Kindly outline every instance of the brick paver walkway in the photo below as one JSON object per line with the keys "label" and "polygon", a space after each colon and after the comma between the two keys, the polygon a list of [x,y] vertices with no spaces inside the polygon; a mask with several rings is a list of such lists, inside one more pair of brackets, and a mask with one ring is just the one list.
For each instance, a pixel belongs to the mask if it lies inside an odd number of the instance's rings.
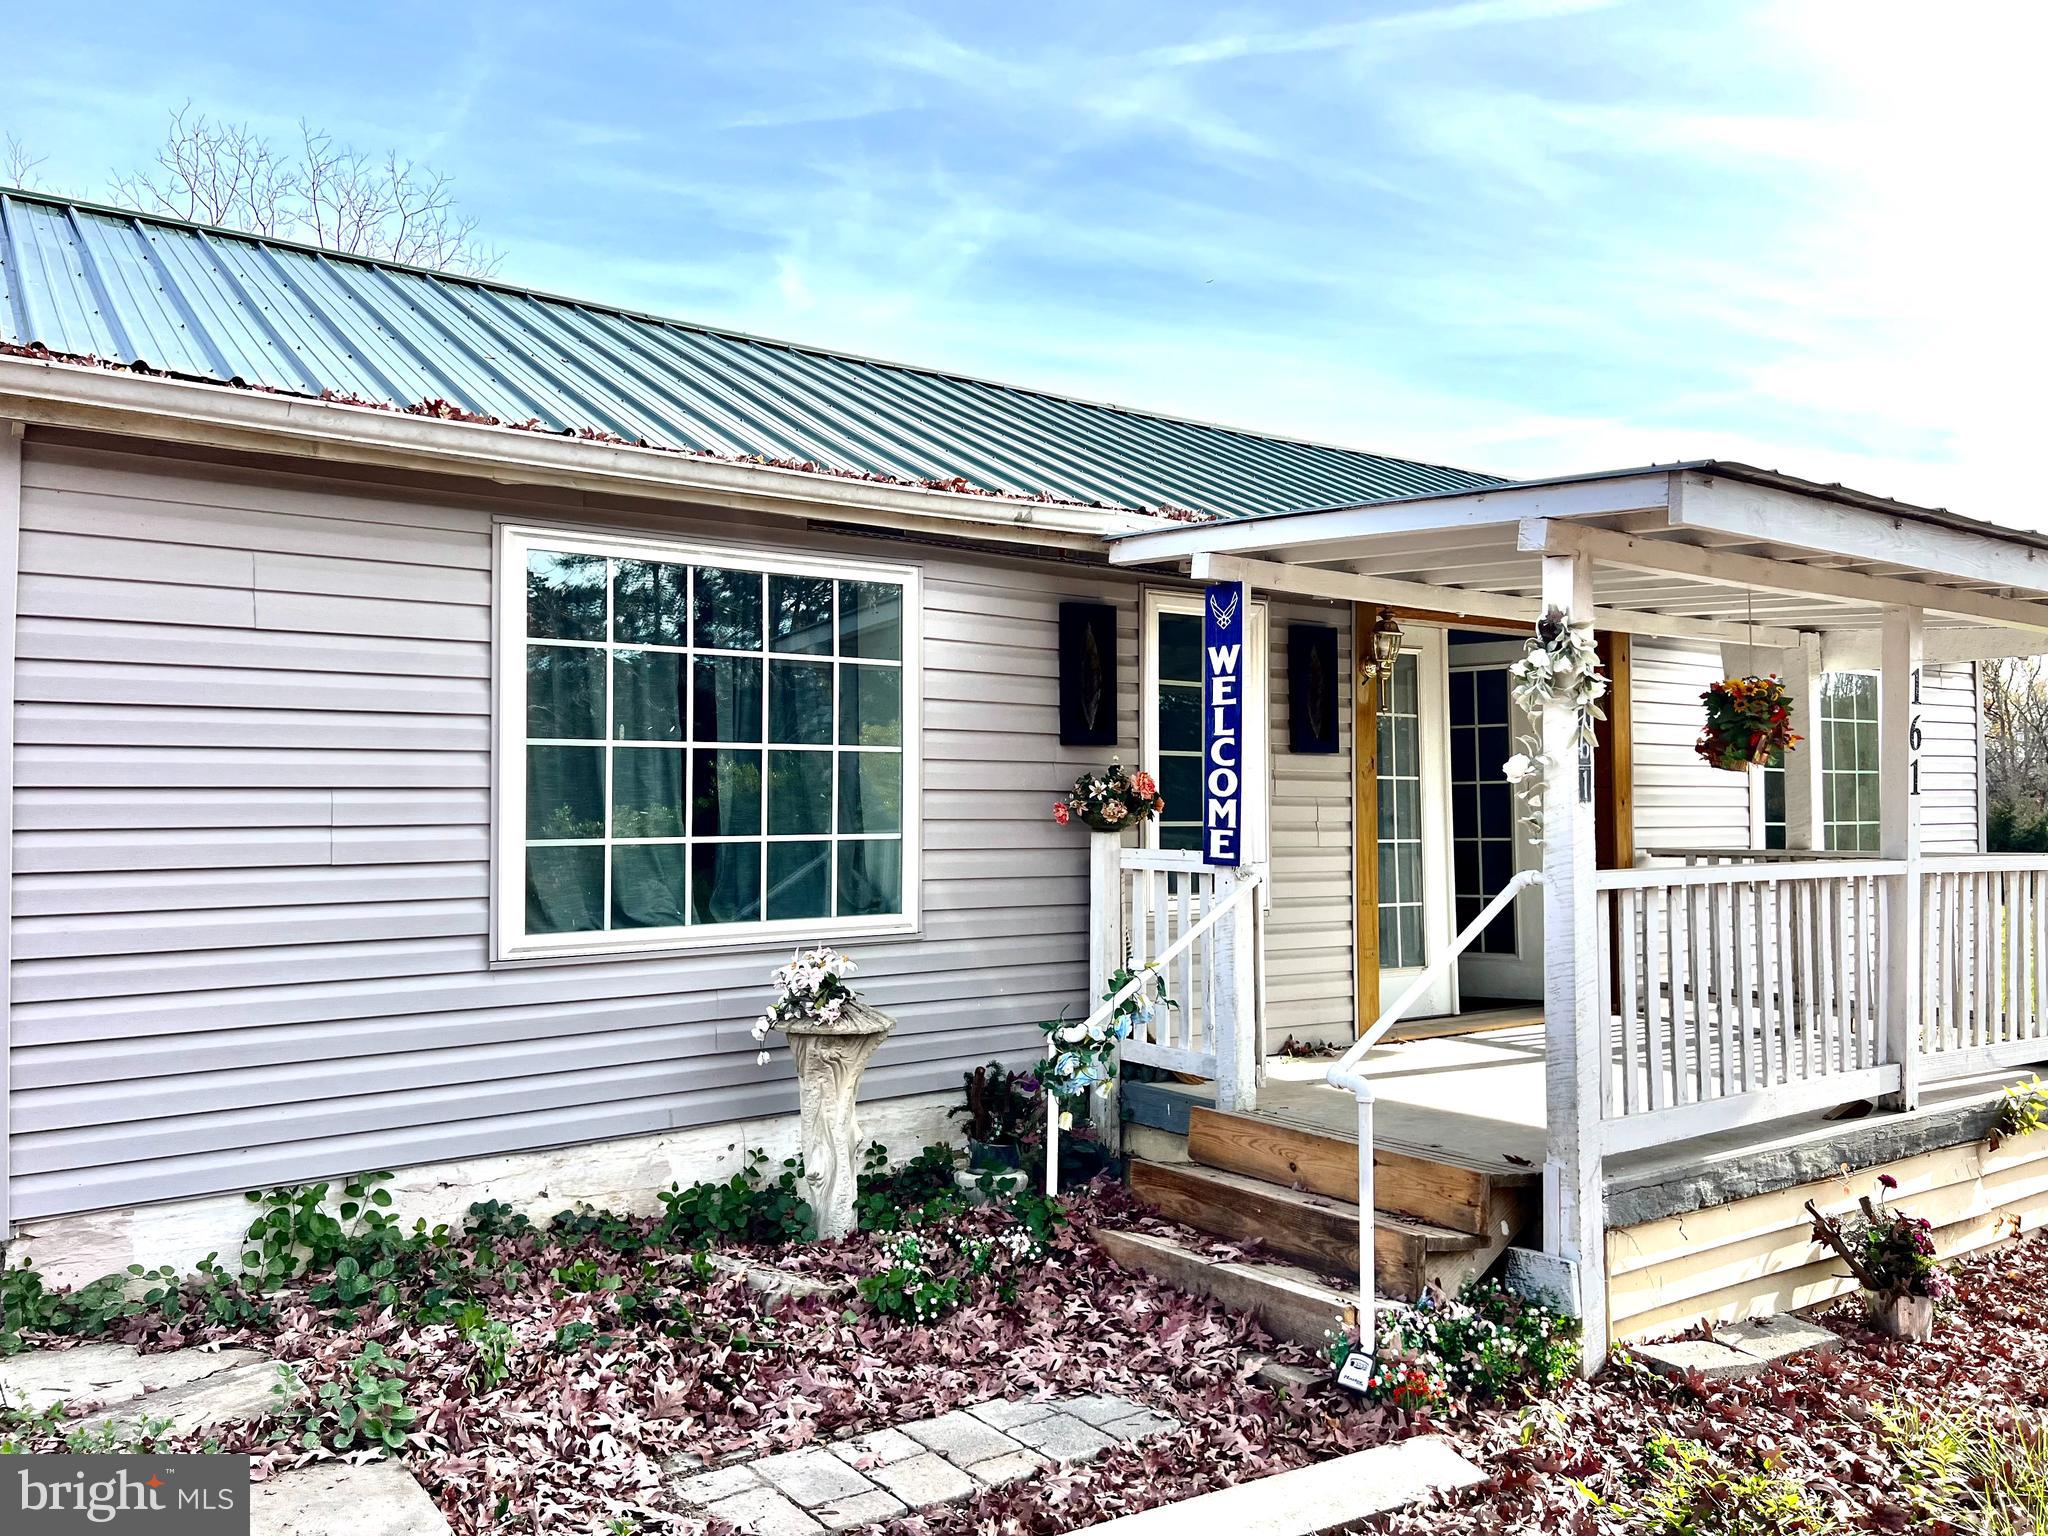
{"label": "brick paver walkway", "polygon": [[848,1529],[1013,1482],[1048,1466],[1088,1460],[1113,1446],[1178,1427],[1178,1420],[1120,1397],[1098,1394],[1057,1401],[991,1401],[847,1440],[764,1457],[690,1476],[679,1487],[686,1502],[757,1536],[791,1536]]}

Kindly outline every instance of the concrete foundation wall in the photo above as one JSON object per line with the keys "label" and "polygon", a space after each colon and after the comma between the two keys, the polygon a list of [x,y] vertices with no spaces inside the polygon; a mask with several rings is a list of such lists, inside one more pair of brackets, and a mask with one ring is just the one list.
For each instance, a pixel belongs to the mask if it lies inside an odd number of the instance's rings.
{"label": "concrete foundation wall", "polygon": [[[500,1200],[540,1222],[579,1202],[623,1213],[656,1214],[659,1194],[673,1184],[726,1179],[741,1170],[755,1150],[767,1154],[773,1175],[799,1148],[797,1116],[791,1114],[549,1150],[426,1164],[393,1170],[391,1210],[410,1225],[414,1218],[456,1226],[473,1202]],[[77,1285],[134,1265],[188,1268],[211,1252],[233,1269],[255,1207],[236,1192],[22,1223],[5,1253],[12,1265],[28,1258],[49,1283]],[[948,1091],[862,1105],[863,1140],[882,1142],[897,1163],[935,1142],[958,1144],[958,1122],[947,1115],[960,1096]],[[336,1184],[359,1170],[339,1167],[331,1173]]]}

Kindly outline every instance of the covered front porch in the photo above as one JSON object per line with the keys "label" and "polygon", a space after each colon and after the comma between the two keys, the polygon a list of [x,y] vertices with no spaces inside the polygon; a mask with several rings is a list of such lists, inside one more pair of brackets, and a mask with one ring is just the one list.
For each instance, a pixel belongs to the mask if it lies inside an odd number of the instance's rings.
{"label": "covered front porch", "polygon": [[[1285,891],[1272,858],[1219,869],[1192,852],[1103,846],[1096,862],[1096,973],[1158,961],[1179,1007],[1125,1047],[1126,1064],[1200,1081],[1162,1086],[1222,1112],[1458,1167],[1529,1172],[1534,1219],[1516,1237],[1549,1255],[1598,1339],[1608,1334],[1609,1229],[1715,1202],[1715,1181],[1686,1171],[1770,1160],[1809,1170],[1831,1138],[1847,1154],[1905,1143],[1863,1133],[1878,1122],[1966,1126],[1969,1110],[2048,1054],[2048,858],[1995,856],[1957,837],[1930,779],[1922,671],[2048,649],[2048,540],[1735,465],[1695,464],[1134,535],[1117,541],[1112,560],[1262,597],[1349,605],[1357,1011],[1351,1046],[1334,1062],[1266,1056],[1267,949],[1283,936]],[[1530,722],[1548,761],[1538,834],[1481,890],[1458,886],[1450,920],[1408,945],[1377,883],[1395,864],[1364,830],[1402,831],[1382,803],[1392,675],[1372,653],[1375,628],[1509,641],[1549,609],[1595,636],[1609,677],[1626,679],[1631,644],[1719,647],[1717,675],[1779,674],[1794,692],[1804,744],[1773,769],[1733,775],[1744,811],[1732,833],[1638,845],[1631,809],[1633,725],[1624,689],[1596,741],[1583,743],[1576,711],[1553,700]],[[1519,908],[1522,956],[1534,959],[1530,1023],[1496,1010],[1487,1029],[1414,1025],[1460,993],[1457,971]],[[1822,721],[1875,751],[1874,773],[1823,770]],[[1375,1210],[1374,1158],[1356,1154],[1355,1210]],[[1868,719],[1830,704],[1829,680],[1849,673]],[[1376,953],[1388,939],[1405,946],[1397,966]]]}

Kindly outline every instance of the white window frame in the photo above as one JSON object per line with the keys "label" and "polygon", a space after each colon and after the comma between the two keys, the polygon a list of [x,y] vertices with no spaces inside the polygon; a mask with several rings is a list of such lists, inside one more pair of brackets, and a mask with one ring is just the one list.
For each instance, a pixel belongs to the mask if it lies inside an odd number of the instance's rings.
{"label": "white window frame", "polygon": [[[1882,796],[1885,745],[1881,732],[1881,704],[1875,720],[1842,720],[1827,713],[1828,680],[1838,677],[1867,676],[1873,680],[1873,694],[1881,687],[1880,674],[1872,669],[1844,668],[1824,673],[1817,696],[1819,705],[1816,720],[1820,736],[1817,748],[1820,768],[1820,797],[1816,812],[1820,846],[1827,851],[1875,853],[1876,849],[1838,849],[1835,845],[1835,829],[1843,827],[1880,827],[1880,823],[1857,818],[1853,822],[1830,817],[1827,812],[1829,781],[1836,778],[1871,779]],[[1876,767],[1870,770],[1833,764],[1831,725],[1841,723],[1871,726],[1879,732]]]}
{"label": "white window frame", "polygon": [[[919,932],[921,924],[922,571],[913,567],[723,544],[693,538],[622,535],[565,527],[503,522],[497,526],[493,596],[492,954],[495,962],[602,957],[640,957],[752,946],[781,947]],[[529,550],[537,548],[622,559],[745,570],[769,574],[897,584],[902,590],[901,639],[902,808],[901,913],[843,918],[783,919],[741,923],[536,935],[526,934],[526,570]],[[837,662],[835,650],[833,729],[837,741]],[[612,899],[608,887],[600,896],[608,919]]]}

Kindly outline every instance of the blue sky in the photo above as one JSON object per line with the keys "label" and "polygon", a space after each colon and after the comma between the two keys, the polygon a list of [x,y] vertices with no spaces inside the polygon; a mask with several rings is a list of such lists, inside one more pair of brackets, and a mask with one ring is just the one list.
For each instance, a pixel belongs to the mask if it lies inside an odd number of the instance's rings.
{"label": "blue sky", "polygon": [[45,158],[42,182],[94,194],[150,153],[179,103],[286,133],[301,115],[364,149],[400,148],[451,174],[512,281],[713,323],[1217,420],[1522,476],[1721,454],[1992,517],[2048,521],[2025,476],[2047,398],[2037,367],[2048,348],[2034,212],[2043,146],[2034,63],[2048,37],[2030,8],[1863,5],[1486,0],[1341,6],[1096,4],[874,6],[806,1],[661,6],[108,4],[59,6],[0,0],[10,54],[0,125]]}

